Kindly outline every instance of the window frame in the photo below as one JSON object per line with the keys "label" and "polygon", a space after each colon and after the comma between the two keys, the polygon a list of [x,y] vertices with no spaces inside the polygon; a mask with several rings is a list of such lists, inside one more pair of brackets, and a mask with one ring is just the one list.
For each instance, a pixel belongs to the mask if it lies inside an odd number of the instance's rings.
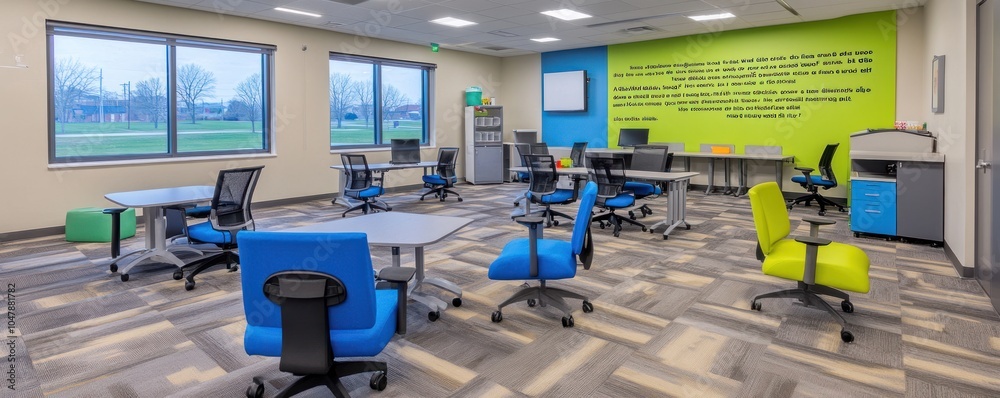
{"label": "window frame", "polygon": [[[48,20],[45,25],[46,31],[47,96],[48,160],[50,165],[129,163],[136,161],[205,158],[212,159],[245,156],[274,155],[275,130],[273,113],[274,95],[274,54],[277,47],[273,45],[184,35],[168,33]],[[167,139],[166,152],[91,156],[56,156],[55,87],[55,36],[64,36],[147,44],[162,45],[166,52],[166,78],[165,84],[167,114],[165,118]],[[233,149],[178,152],[178,105],[176,83],[177,75],[177,48],[197,48],[256,54],[261,54],[262,101],[261,132],[262,146],[258,149]]]}
{"label": "window frame", "polygon": [[[351,54],[334,52],[330,52],[328,65],[334,61],[361,63],[372,65],[373,69],[372,81],[374,86],[373,99],[373,113],[375,121],[373,128],[373,144],[353,144],[335,145],[330,137],[330,153],[361,149],[390,149],[390,143],[386,142],[383,134],[382,83],[382,67],[387,66],[417,69],[421,70],[421,93],[423,101],[421,124],[421,147],[433,147],[435,143],[435,138],[433,134],[434,122],[434,83],[437,64]],[[328,124],[332,126],[333,122],[332,117]],[[328,70],[328,76],[334,71]],[[327,136],[333,136],[331,131]]]}

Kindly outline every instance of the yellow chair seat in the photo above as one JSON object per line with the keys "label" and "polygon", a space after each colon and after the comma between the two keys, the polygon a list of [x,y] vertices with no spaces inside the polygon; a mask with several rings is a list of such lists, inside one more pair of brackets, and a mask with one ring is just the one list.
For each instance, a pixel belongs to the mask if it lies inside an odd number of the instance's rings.
{"label": "yellow chair seat", "polygon": [[[861,293],[867,293],[870,288],[868,273],[870,264],[867,255],[860,249],[854,246],[834,242],[829,245],[818,248],[815,284]],[[771,252],[767,254],[761,269],[764,274],[797,281],[802,281],[805,267],[804,262],[807,245],[791,239],[783,239],[773,244]]]}

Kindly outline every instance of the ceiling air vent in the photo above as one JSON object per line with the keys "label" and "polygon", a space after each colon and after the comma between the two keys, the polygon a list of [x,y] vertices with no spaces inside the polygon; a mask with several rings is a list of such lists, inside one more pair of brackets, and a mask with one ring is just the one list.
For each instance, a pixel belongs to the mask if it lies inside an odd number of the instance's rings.
{"label": "ceiling air vent", "polygon": [[502,51],[511,50],[512,48],[505,47],[501,46],[485,46],[481,48],[494,51]]}
{"label": "ceiling air vent", "polygon": [[356,5],[364,2],[368,0],[327,0],[333,2],[351,5]]}
{"label": "ceiling air vent", "polygon": [[515,37],[519,35],[513,33],[501,30],[497,30],[495,31],[488,32],[488,33],[504,37]]}
{"label": "ceiling air vent", "polygon": [[652,27],[648,26],[637,26],[639,27],[634,27],[623,29],[622,32],[628,34],[633,35],[637,35],[644,34],[656,31],[656,29]]}

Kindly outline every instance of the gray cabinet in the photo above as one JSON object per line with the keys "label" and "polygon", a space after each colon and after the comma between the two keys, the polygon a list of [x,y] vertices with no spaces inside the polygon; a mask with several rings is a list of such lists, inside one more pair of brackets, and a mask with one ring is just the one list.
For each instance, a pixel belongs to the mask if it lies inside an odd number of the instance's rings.
{"label": "gray cabinet", "polygon": [[944,219],[943,213],[944,205],[944,163],[901,161],[897,163],[896,183],[897,187],[897,213],[903,216],[897,217],[897,235],[940,242],[943,241]]}

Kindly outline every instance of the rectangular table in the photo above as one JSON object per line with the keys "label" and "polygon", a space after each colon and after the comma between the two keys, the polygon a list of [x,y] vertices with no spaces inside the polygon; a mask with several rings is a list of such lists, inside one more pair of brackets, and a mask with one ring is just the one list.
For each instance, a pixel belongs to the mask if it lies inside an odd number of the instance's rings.
{"label": "rectangular table", "polygon": [[124,207],[142,208],[145,227],[145,249],[125,254],[113,259],[111,264],[112,272],[117,268],[117,263],[125,258],[134,254],[142,253],[121,268],[121,280],[128,281],[128,271],[144,260],[158,260],[182,267],[186,264],[175,255],[173,251],[184,251],[202,254],[199,250],[184,245],[168,246],[166,239],[166,230],[165,207],[170,206],[202,202],[213,199],[215,186],[185,186],[181,187],[167,188],[111,193],[104,196],[107,200]]}
{"label": "rectangular table", "polygon": [[367,234],[369,245],[379,247],[390,247],[392,255],[392,266],[400,267],[400,248],[413,248],[415,253],[415,266],[416,270],[415,281],[409,285],[410,298],[430,308],[429,318],[434,322],[440,315],[440,311],[446,309],[447,305],[444,301],[417,290],[424,284],[435,286],[455,294],[452,304],[457,307],[461,305],[462,289],[454,283],[440,278],[425,278],[424,261],[424,247],[436,243],[472,222],[472,218],[418,214],[399,212],[382,212],[288,229],[283,231],[290,232],[362,232]]}
{"label": "rectangular table", "polygon": [[[438,161],[422,161],[422,162],[410,164],[403,164],[381,163],[368,164],[369,169],[373,172],[383,174],[388,171],[416,168],[423,168],[425,176],[428,174],[427,169],[437,167]],[[330,168],[342,171],[339,176],[339,181],[341,189],[337,196],[331,201],[334,204],[340,203],[348,207],[352,207],[358,204],[352,199],[343,195],[348,181],[346,167],[342,165],[332,165]],[[375,199],[384,204],[380,199]]]}
{"label": "rectangular table", "polygon": [[[695,172],[657,172],[628,170],[625,175],[630,178],[667,182],[668,208],[668,215],[661,221],[649,227],[651,233],[656,228],[664,225],[668,225],[663,234],[664,239],[668,239],[669,234],[677,227],[683,225],[686,229],[690,229],[690,224],[686,222],[686,194],[691,178],[700,174]],[[568,168],[557,168],[557,174],[578,177],[588,175],[588,169],[584,167],[572,167]],[[515,167],[510,169],[516,172],[527,171],[527,167]],[[579,189],[579,183],[577,185],[574,189]],[[524,212],[530,212],[530,208]]]}

